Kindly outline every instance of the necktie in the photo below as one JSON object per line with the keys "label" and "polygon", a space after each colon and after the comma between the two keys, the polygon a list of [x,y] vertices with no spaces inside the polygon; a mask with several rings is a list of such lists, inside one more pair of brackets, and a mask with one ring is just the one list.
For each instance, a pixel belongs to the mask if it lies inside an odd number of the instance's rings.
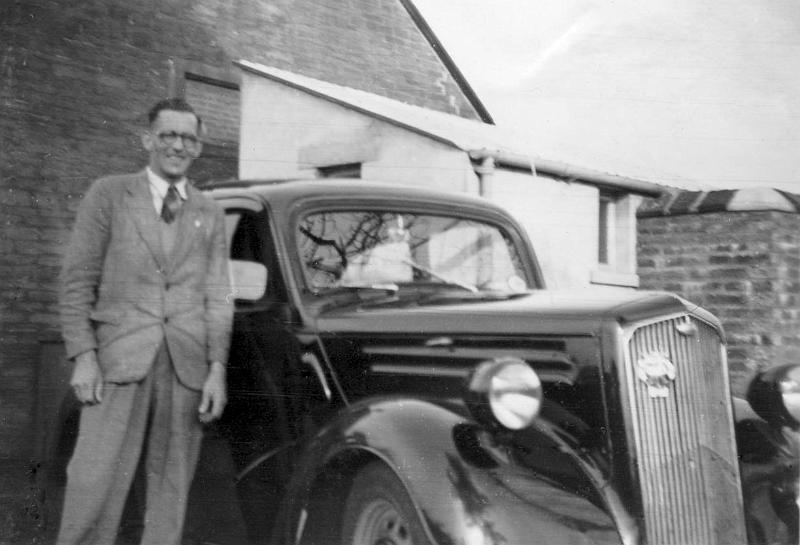
{"label": "necktie", "polygon": [[171,223],[175,218],[180,206],[180,198],[177,190],[174,185],[170,185],[166,195],[163,201],[161,212],[161,218],[167,223]]}

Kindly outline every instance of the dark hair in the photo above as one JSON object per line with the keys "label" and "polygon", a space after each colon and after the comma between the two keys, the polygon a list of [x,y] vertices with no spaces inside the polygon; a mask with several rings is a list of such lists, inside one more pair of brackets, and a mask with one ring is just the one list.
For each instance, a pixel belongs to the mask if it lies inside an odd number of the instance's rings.
{"label": "dark hair", "polygon": [[155,122],[160,112],[165,110],[191,113],[196,117],[197,121],[198,129],[202,128],[202,121],[200,117],[188,102],[182,98],[176,97],[164,99],[155,104],[148,113],[148,120],[151,125]]}

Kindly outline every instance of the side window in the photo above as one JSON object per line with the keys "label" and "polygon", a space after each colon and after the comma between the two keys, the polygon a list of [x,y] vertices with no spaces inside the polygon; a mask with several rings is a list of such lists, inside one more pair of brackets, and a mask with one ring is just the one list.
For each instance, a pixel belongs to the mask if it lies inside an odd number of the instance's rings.
{"label": "side window", "polygon": [[235,224],[230,235],[231,237],[229,244],[231,259],[245,261],[264,263],[264,252],[261,233],[259,231],[259,223],[257,218],[257,214],[249,211],[239,211],[233,214]]}
{"label": "side window", "polygon": [[266,288],[263,296],[259,301],[266,302],[286,302],[286,296],[267,216],[265,211],[256,212],[249,210],[234,209],[226,211],[226,226],[229,238],[228,243],[232,263],[240,262],[261,264],[267,268]]}

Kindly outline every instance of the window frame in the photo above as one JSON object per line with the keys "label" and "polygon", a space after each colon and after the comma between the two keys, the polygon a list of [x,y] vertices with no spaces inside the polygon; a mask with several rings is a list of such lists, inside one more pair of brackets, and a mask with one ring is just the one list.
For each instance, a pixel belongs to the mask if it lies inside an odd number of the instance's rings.
{"label": "window frame", "polygon": [[636,209],[641,201],[641,197],[632,194],[615,192],[600,189],[597,201],[597,237],[596,268],[591,273],[590,284],[635,288],[639,287],[639,279],[636,268]]}

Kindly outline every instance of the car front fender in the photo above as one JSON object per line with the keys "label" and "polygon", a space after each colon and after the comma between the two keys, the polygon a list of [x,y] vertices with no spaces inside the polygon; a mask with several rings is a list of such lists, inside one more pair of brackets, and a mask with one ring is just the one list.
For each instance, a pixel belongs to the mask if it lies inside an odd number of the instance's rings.
{"label": "car front fender", "polygon": [[[305,454],[289,487],[285,542],[298,542],[306,527],[317,524],[309,514],[319,477],[336,472],[341,475],[354,475],[360,464],[378,459],[388,466],[403,484],[432,543],[472,545],[507,544],[622,543],[615,524],[609,515],[586,500],[564,490],[524,468],[481,451],[467,432],[477,426],[473,421],[443,406],[416,399],[385,398],[352,406],[334,422],[322,430],[303,450]],[[348,478],[344,477],[332,490],[345,494]],[[343,504],[343,498],[339,498],[324,510],[329,518],[332,509]]]}

